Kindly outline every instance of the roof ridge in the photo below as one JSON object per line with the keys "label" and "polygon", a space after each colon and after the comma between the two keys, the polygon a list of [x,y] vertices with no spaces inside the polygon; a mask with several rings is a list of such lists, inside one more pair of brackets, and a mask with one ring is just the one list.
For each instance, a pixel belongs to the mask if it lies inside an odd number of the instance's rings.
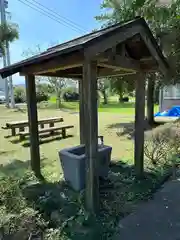
{"label": "roof ridge", "polygon": [[137,21],[137,19],[143,19],[144,21],[144,18],[140,16],[138,16],[130,20],[116,23],[116,24],[111,25],[106,27],[93,32],[88,33],[79,37],[72,39],[62,43],[49,48],[48,47],[46,51],[50,51],[55,49],[56,48],[61,47],[66,44],[71,43],[75,41],[79,40],[92,35],[93,34],[99,33],[105,31],[109,29],[118,27],[124,25],[122,24],[127,24],[131,22]]}

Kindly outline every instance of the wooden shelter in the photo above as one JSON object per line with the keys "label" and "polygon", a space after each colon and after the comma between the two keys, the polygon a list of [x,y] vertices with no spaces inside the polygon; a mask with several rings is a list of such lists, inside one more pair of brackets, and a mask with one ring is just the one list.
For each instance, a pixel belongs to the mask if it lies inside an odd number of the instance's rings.
{"label": "wooden shelter", "polygon": [[136,174],[140,175],[143,170],[144,140],[144,130],[143,126],[144,122],[145,102],[145,76],[146,72],[159,70],[165,74],[169,72],[169,66],[147,24],[143,18],[139,17],[131,21],[121,24],[117,24],[112,26],[83,36],[68,42],[55,46],[40,54],[2,69],[0,71],[2,79],[18,72],[25,76],[30,134],[31,148],[31,157],[32,169],[35,170],[40,164],[39,142],[38,133],[36,97],[35,80],[35,76],[52,76],[68,78],[73,78],[79,80],[80,92],[80,139],[81,143],[85,143],[87,162],[86,201],[87,209],[94,212],[98,205],[99,193],[99,183],[98,175],[96,171],[97,167],[98,129],[97,96],[97,79],[101,77],[112,76],[117,76],[131,74],[135,74],[136,84],[136,99],[135,122],[135,164]]}

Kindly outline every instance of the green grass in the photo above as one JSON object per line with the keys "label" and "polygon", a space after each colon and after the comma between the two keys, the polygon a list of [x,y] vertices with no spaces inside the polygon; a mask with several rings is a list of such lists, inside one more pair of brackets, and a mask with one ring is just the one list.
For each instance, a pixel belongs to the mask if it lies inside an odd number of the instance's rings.
{"label": "green grass", "polygon": [[[116,99],[116,102],[114,97],[111,97],[109,100],[108,104],[104,105],[101,100],[100,104],[99,102],[98,111],[101,112],[118,113],[128,115],[134,115],[135,113],[135,103],[133,102],[123,103],[119,103]],[[79,102],[62,102],[62,108],[68,109],[74,111],[79,111]],[[55,104],[56,102],[56,97],[52,96],[50,100],[50,104],[51,103]],[[158,112],[158,105],[155,105],[154,108],[154,112]]]}

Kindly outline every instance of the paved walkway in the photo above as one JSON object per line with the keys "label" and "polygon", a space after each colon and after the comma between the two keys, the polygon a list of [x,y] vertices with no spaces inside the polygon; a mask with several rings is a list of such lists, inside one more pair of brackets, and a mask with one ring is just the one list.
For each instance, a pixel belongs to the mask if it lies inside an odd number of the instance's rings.
{"label": "paved walkway", "polygon": [[120,220],[118,235],[113,239],[116,240],[176,240],[180,240],[180,179],[178,180],[174,180],[169,182],[165,184],[162,190],[156,193],[153,199],[145,203],[138,208],[136,212],[128,216],[121,221]]}

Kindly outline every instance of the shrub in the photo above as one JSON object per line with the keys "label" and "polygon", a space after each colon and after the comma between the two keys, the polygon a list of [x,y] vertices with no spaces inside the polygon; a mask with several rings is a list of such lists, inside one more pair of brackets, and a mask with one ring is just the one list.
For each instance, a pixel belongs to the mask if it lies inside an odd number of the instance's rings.
{"label": "shrub", "polygon": [[15,87],[14,92],[14,97],[15,103],[21,103],[25,102],[26,98],[25,89],[24,87]]}
{"label": "shrub", "polygon": [[37,102],[48,101],[49,99],[49,98],[48,94],[42,91],[38,91],[36,94],[36,98]]}
{"label": "shrub", "polygon": [[159,165],[165,164],[169,164],[173,158],[179,154],[180,142],[180,128],[179,130],[180,125],[180,121],[177,121],[173,123],[168,123],[158,127],[150,131],[146,132],[145,137],[145,156],[154,164],[161,164]]}
{"label": "shrub", "polygon": [[71,102],[74,101],[78,101],[79,99],[79,94],[75,92],[70,92],[68,91],[64,93],[63,96],[64,101],[68,101],[66,102],[71,101]]}

